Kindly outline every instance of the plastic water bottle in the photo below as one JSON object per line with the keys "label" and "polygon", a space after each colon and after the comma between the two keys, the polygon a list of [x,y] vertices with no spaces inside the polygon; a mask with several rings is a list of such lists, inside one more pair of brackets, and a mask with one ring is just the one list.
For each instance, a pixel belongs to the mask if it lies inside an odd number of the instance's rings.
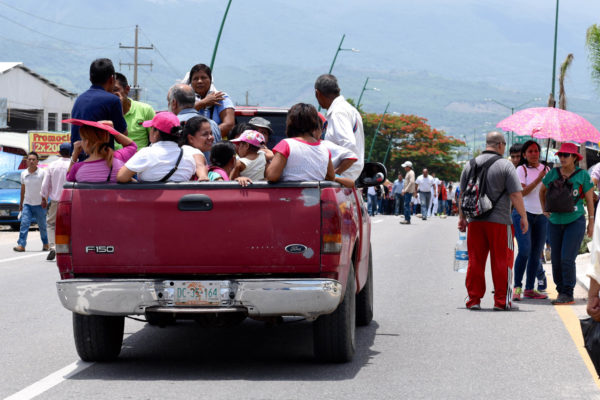
{"label": "plastic water bottle", "polygon": [[459,238],[455,246],[454,271],[464,273],[466,273],[468,265],[468,253],[466,236],[466,232],[459,232]]}

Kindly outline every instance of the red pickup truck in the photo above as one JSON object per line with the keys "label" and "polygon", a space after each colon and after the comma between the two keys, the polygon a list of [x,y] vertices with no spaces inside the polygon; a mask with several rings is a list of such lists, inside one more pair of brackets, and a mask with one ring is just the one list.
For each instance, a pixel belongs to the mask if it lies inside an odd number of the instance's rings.
{"label": "red pickup truck", "polygon": [[[373,284],[370,245],[370,220],[359,190],[344,188],[334,182],[254,183],[244,189],[235,182],[186,182],[179,183],[97,184],[67,183],[58,205],[56,231],[57,263],[61,278],[57,285],[58,295],[64,307],[73,312],[74,339],[79,356],[85,361],[105,361],[117,358],[122,346],[125,316],[144,315],[149,323],[163,326],[181,319],[194,319],[204,323],[240,322],[247,317],[260,319],[302,316],[314,322],[314,353],[318,359],[330,362],[345,362],[352,359],[355,349],[355,325],[369,325],[373,315]],[[385,168],[380,164],[367,164],[356,185],[363,187],[381,182],[385,177]]]}

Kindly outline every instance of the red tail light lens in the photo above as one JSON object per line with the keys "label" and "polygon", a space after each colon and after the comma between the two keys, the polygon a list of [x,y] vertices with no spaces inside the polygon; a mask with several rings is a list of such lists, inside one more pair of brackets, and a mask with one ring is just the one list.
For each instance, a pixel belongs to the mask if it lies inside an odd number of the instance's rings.
{"label": "red tail light lens", "polygon": [[325,254],[340,254],[342,247],[342,216],[334,191],[326,189],[322,191],[321,200],[321,214],[322,218],[321,251]]}
{"label": "red tail light lens", "polygon": [[68,193],[64,193],[58,205],[56,223],[56,236],[55,240],[56,244],[56,250],[57,254],[71,254],[71,217],[72,203],[71,198],[72,192],[66,188],[65,192],[68,190]]}

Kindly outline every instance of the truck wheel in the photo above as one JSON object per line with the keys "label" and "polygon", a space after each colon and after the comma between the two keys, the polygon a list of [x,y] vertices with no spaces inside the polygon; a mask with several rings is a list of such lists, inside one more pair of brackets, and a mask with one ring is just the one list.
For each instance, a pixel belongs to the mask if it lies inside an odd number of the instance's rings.
{"label": "truck wheel", "polygon": [[83,361],[110,361],[116,359],[120,353],[123,339],[124,327],[124,316],[116,316],[84,315],[73,313],[73,324],[74,336],[77,353]]}
{"label": "truck wheel", "polygon": [[314,321],[313,326],[314,353],[317,359],[324,362],[330,362],[341,363],[351,361],[355,352],[356,283],[354,269],[351,263],[346,288],[343,300],[338,307],[333,313],[320,316]]}
{"label": "truck wheel", "polygon": [[370,248],[368,267],[368,275],[367,280],[362,290],[356,295],[356,322],[357,326],[366,326],[373,320],[373,276],[372,253]]}

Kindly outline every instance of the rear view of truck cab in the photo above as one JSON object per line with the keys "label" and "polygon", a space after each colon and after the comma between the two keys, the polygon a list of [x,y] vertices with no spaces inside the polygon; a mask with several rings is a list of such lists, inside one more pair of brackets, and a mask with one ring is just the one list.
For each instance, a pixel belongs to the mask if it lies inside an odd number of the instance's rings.
{"label": "rear view of truck cab", "polygon": [[206,324],[212,321],[239,323],[247,317],[258,319],[299,316],[313,322],[315,357],[326,362],[345,362],[351,360],[355,350],[355,326],[369,324],[373,316],[373,283],[370,247],[370,221],[359,192],[331,182],[266,183],[259,182],[243,188],[236,183],[187,182],[148,184],[67,184],[59,203],[56,230],[57,263],[61,277],[57,285],[59,297],[64,307],[73,312],[74,337],[78,354],[85,361],[107,361],[115,359],[121,351],[125,316],[144,316],[149,323],[161,326],[173,326],[177,320],[193,319]]}

